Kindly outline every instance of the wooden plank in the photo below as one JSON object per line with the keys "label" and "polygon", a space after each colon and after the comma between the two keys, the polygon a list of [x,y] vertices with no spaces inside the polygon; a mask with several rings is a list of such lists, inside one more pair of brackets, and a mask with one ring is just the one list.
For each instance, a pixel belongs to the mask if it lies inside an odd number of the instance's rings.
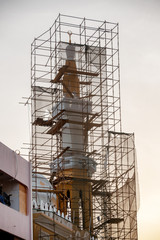
{"label": "wooden plank", "polygon": [[49,120],[43,120],[43,118],[38,118],[31,124],[41,126],[52,126],[52,124],[53,124],[51,119]]}
{"label": "wooden plank", "polygon": [[66,120],[67,123],[79,125],[84,125],[86,123],[77,121],[70,120]]}
{"label": "wooden plank", "polygon": [[[83,110],[81,112],[79,111],[67,110],[63,110],[66,111],[68,113],[77,113],[81,115],[83,113],[85,116],[85,114],[93,116],[91,115],[95,115],[95,113],[91,113],[87,112],[88,113],[83,112]],[[97,112],[96,114],[98,114]]]}
{"label": "wooden plank", "polygon": [[89,94],[89,95],[81,97],[79,98],[81,99],[94,97],[97,95],[93,94],[95,95],[91,94]]}
{"label": "wooden plank", "polygon": [[69,181],[67,180],[74,181],[89,182],[94,183],[92,184],[96,184],[100,182],[102,183],[103,181],[104,183],[107,181],[103,180],[98,180],[87,178],[82,178],[74,177],[66,176],[62,176],[64,177],[59,177],[52,182],[53,185],[55,185],[62,181]]}
{"label": "wooden plank", "polygon": [[70,66],[65,65],[63,66],[59,69],[59,71],[56,76],[53,80],[50,81],[53,83],[58,83],[62,76],[66,73],[70,73],[84,75],[91,76],[95,77],[93,76],[97,76],[100,74],[98,73],[92,72],[82,71],[76,70],[73,68],[68,67]]}
{"label": "wooden plank", "polygon": [[92,82],[91,81],[87,82],[82,81],[78,82],[83,85],[91,85]]}
{"label": "wooden plank", "polygon": [[61,110],[60,111],[60,112],[54,116],[53,115],[52,120],[54,120],[56,118],[64,112],[66,111],[63,109]]}
{"label": "wooden plank", "polygon": [[100,73],[95,73],[91,72],[83,71],[76,70],[68,67],[67,69],[66,67],[65,73],[71,73],[83,75],[94,76],[98,76],[99,74]]}
{"label": "wooden plank", "polygon": [[66,122],[66,121],[67,120],[61,119],[46,133],[48,134],[52,134],[53,135],[57,133],[64,125]]}
{"label": "wooden plank", "polygon": [[52,160],[54,160],[62,156],[66,151],[70,149],[69,145],[68,147],[65,148],[61,153],[57,155],[57,157]]}
{"label": "wooden plank", "polygon": [[55,80],[51,80],[52,83],[58,83],[61,78],[65,72],[68,67],[69,66],[65,65],[64,66],[60,68],[58,73],[54,79]]}
{"label": "wooden plank", "polygon": [[95,117],[100,116],[98,115],[100,114],[96,113],[93,115],[92,116],[88,121],[90,124],[91,122]]}
{"label": "wooden plank", "polygon": [[89,130],[93,127],[98,127],[102,126],[102,124],[94,123],[82,122],[70,120],[65,120],[67,124],[68,123],[73,124],[82,125],[86,126],[87,124],[87,130]]}
{"label": "wooden plank", "polygon": [[93,123],[88,123],[90,124],[86,123],[87,129],[88,132],[91,128],[96,127],[101,127],[102,125],[103,124]]}
{"label": "wooden plank", "polygon": [[43,120],[43,118],[37,118],[33,123],[33,125],[44,126],[52,126],[53,123],[56,123],[52,121],[64,112],[65,110],[62,109],[61,111],[50,119],[48,120]]}
{"label": "wooden plank", "polygon": [[[88,131],[89,130],[93,127],[99,127],[103,125],[101,124],[95,123],[91,123],[91,122],[97,115],[96,113],[95,115],[91,117],[89,121],[84,123],[85,122],[83,122],[68,120],[61,119],[56,123],[55,124],[47,133],[47,134],[51,134],[53,135],[58,132],[57,131],[61,129],[62,126],[66,123],[81,125],[85,125],[85,127]],[[49,120],[45,121],[41,118],[37,118],[34,122],[33,124],[41,126],[49,126],[51,127],[54,122],[53,121],[55,118],[62,114],[65,110],[61,110],[58,114]],[[71,112],[73,111],[69,111],[67,112]],[[76,113],[76,111],[73,112]]]}

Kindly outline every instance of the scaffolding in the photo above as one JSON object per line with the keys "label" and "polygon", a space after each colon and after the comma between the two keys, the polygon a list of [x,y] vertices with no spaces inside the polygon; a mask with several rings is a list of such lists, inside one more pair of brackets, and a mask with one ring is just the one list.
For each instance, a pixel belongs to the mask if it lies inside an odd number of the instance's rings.
{"label": "scaffolding", "polygon": [[118,24],[105,21],[99,21],[59,14],[53,25],[46,31],[34,40],[31,47],[31,88],[32,140],[30,154],[30,160],[32,164],[34,186],[33,195],[36,200],[39,192],[38,180],[43,174],[53,187],[53,191],[56,195],[57,209],[66,214],[70,214],[72,221],[80,231],[87,230],[93,239],[122,240],[137,240],[136,172],[135,157],[134,134],[122,133],[121,120],[120,90],[119,55],[119,33]]}

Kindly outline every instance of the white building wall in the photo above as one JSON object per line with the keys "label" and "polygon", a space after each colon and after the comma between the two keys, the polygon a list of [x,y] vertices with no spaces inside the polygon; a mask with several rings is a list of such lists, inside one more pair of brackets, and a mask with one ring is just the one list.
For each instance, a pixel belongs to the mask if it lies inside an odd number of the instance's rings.
{"label": "white building wall", "polygon": [[[10,149],[6,146],[4,144],[0,143],[0,171],[1,171],[13,178],[13,181],[18,182],[24,185],[27,189],[27,215],[23,214],[17,210],[16,202],[14,202],[15,209],[4,204],[0,203],[0,229],[23,239],[30,240],[32,239],[31,216],[31,166],[29,162],[24,159],[19,155],[17,155],[14,151]],[[6,190],[8,188],[17,198],[17,205],[18,203],[18,195],[16,196],[16,183],[12,190],[11,188],[11,184],[9,184],[7,188],[7,184],[6,182],[4,186]]]}

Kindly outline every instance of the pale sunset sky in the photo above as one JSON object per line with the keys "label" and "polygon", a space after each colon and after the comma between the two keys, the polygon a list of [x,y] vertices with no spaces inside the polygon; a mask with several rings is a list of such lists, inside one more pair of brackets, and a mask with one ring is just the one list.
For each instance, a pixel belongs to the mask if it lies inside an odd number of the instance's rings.
{"label": "pale sunset sky", "polygon": [[84,17],[103,21],[118,22],[120,29],[120,65],[122,121],[123,132],[134,132],[135,134],[139,178],[140,194],[140,208],[138,214],[138,228],[139,240],[160,240],[160,142],[159,138],[160,130],[160,0],[53,0],[0,0],[0,79],[1,83],[0,106],[1,113],[0,126],[0,141],[9,147],[14,150],[18,149],[23,152],[23,143],[30,143],[29,118],[29,109],[18,103],[22,101],[22,97],[28,97],[30,94],[30,47],[34,37],[37,37],[51,26],[59,13],[74,16]]}

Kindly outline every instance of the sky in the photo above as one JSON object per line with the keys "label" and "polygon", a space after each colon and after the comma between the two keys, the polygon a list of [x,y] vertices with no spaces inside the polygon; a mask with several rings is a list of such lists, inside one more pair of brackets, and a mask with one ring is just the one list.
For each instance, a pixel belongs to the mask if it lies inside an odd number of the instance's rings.
{"label": "sky", "polygon": [[24,147],[28,147],[25,143],[30,143],[29,105],[25,107],[18,102],[26,102],[21,98],[30,96],[30,71],[31,61],[30,50],[33,40],[52,25],[59,13],[63,14],[113,22],[118,22],[120,29],[120,65],[122,120],[123,132],[134,132],[135,136],[139,177],[140,195],[140,208],[138,214],[138,228],[139,240],[160,240],[160,148],[159,144],[160,124],[160,60],[160,0],[83,0],[79,1],[75,0],[15,0],[0,0],[0,82],[1,83],[0,104],[1,115],[0,122],[0,141],[12,149],[22,152]]}

